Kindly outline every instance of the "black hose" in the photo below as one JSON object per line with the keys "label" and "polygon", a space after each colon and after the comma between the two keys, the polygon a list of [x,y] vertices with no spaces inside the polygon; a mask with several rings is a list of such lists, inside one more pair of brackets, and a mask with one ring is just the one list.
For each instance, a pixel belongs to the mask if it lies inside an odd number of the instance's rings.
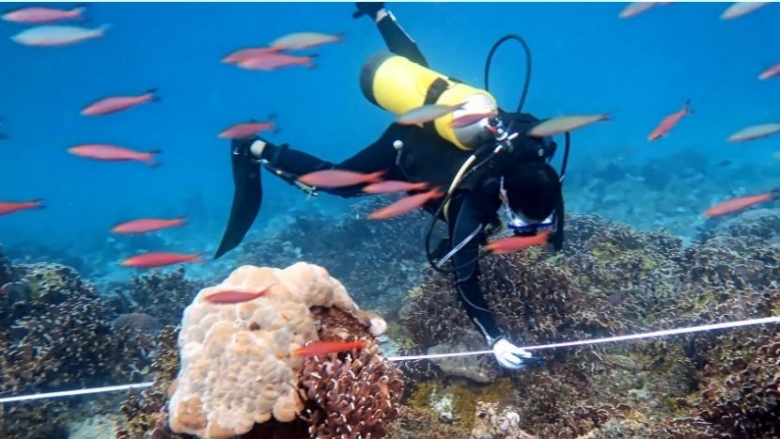
{"label": "black hose", "polygon": [[530,49],[529,47],[523,38],[515,34],[508,34],[496,41],[489,52],[485,63],[484,76],[485,90],[489,92],[489,76],[492,59],[497,49],[506,41],[513,39],[519,42],[522,46],[525,52],[526,58],[526,67],[525,80],[516,113],[521,113],[529,90],[532,70],[532,61]]}

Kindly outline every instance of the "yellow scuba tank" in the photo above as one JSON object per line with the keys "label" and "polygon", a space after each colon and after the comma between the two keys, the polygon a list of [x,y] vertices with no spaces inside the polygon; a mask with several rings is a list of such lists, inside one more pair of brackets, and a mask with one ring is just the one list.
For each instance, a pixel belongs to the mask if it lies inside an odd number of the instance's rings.
{"label": "yellow scuba tank", "polygon": [[494,97],[486,91],[462,83],[456,82],[443,75],[411,61],[404,57],[387,52],[379,52],[368,59],[363,66],[360,77],[360,87],[365,97],[379,107],[398,115],[427,104],[455,105],[464,104],[461,108],[435,120],[430,125],[440,136],[464,150],[471,150],[475,148],[487,123],[487,117],[480,121],[464,127],[454,128],[450,126],[452,120],[464,114],[483,113],[497,110],[497,103]]}

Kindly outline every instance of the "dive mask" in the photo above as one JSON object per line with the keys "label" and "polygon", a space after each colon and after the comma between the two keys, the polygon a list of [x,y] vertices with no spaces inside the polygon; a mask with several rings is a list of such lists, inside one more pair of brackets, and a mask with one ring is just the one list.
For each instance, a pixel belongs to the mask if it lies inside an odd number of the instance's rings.
{"label": "dive mask", "polygon": [[554,229],[555,223],[554,216],[554,212],[541,222],[534,222],[515,212],[509,206],[508,200],[504,186],[504,178],[501,176],[500,189],[500,197],[503,203],[506,220],[505,223],[507,227],[512,230],[515,236],[533,236],[543,231],[548,231]]}

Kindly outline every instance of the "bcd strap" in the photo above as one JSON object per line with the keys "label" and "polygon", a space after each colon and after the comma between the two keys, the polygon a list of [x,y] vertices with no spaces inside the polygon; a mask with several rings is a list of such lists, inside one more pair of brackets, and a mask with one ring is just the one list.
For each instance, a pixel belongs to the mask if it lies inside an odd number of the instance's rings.
{"label": "bcd strap", "polygon": [[[424,105],[428,105],[433,104],[439,99],[443,92],[447,90],[450,86],[450,82],[442,78],[438,78],[434,80],[428,89],[424,101]],[[431,131],[435,131],[434,121],[430,121],[423,124],[423,128]]]}

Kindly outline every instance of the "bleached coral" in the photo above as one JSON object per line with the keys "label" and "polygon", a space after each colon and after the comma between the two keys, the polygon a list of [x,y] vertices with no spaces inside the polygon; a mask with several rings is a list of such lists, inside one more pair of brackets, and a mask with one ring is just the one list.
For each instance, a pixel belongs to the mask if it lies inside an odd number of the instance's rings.
{"label": "bleached coral", "polygon": [[[352,315],[377,335],[384,331],[384,321],[373,314],[362,312],[349,296],[342,284],[321,267],[301,262],[284,269],[244,266],[234,270],[226,280],[216,286],[202,289],[185,310],[178,342],[181,359],[181,367],[169,405],[171,429],[175,432],[196,435],[204,439],[222,439],[246,433],[257,423],[263,423],[273,418],[282,422],[292,421],[303,406],[297,391],[298,375],[303,363],[301,358],[291,353],[309,341],[318,339],[317,330],[310,307],[335,307]],[[206,297],[218,291],[237,290],[254,292],[267,291],[263,296],[244,303],[224,305],[210,303]]]}

